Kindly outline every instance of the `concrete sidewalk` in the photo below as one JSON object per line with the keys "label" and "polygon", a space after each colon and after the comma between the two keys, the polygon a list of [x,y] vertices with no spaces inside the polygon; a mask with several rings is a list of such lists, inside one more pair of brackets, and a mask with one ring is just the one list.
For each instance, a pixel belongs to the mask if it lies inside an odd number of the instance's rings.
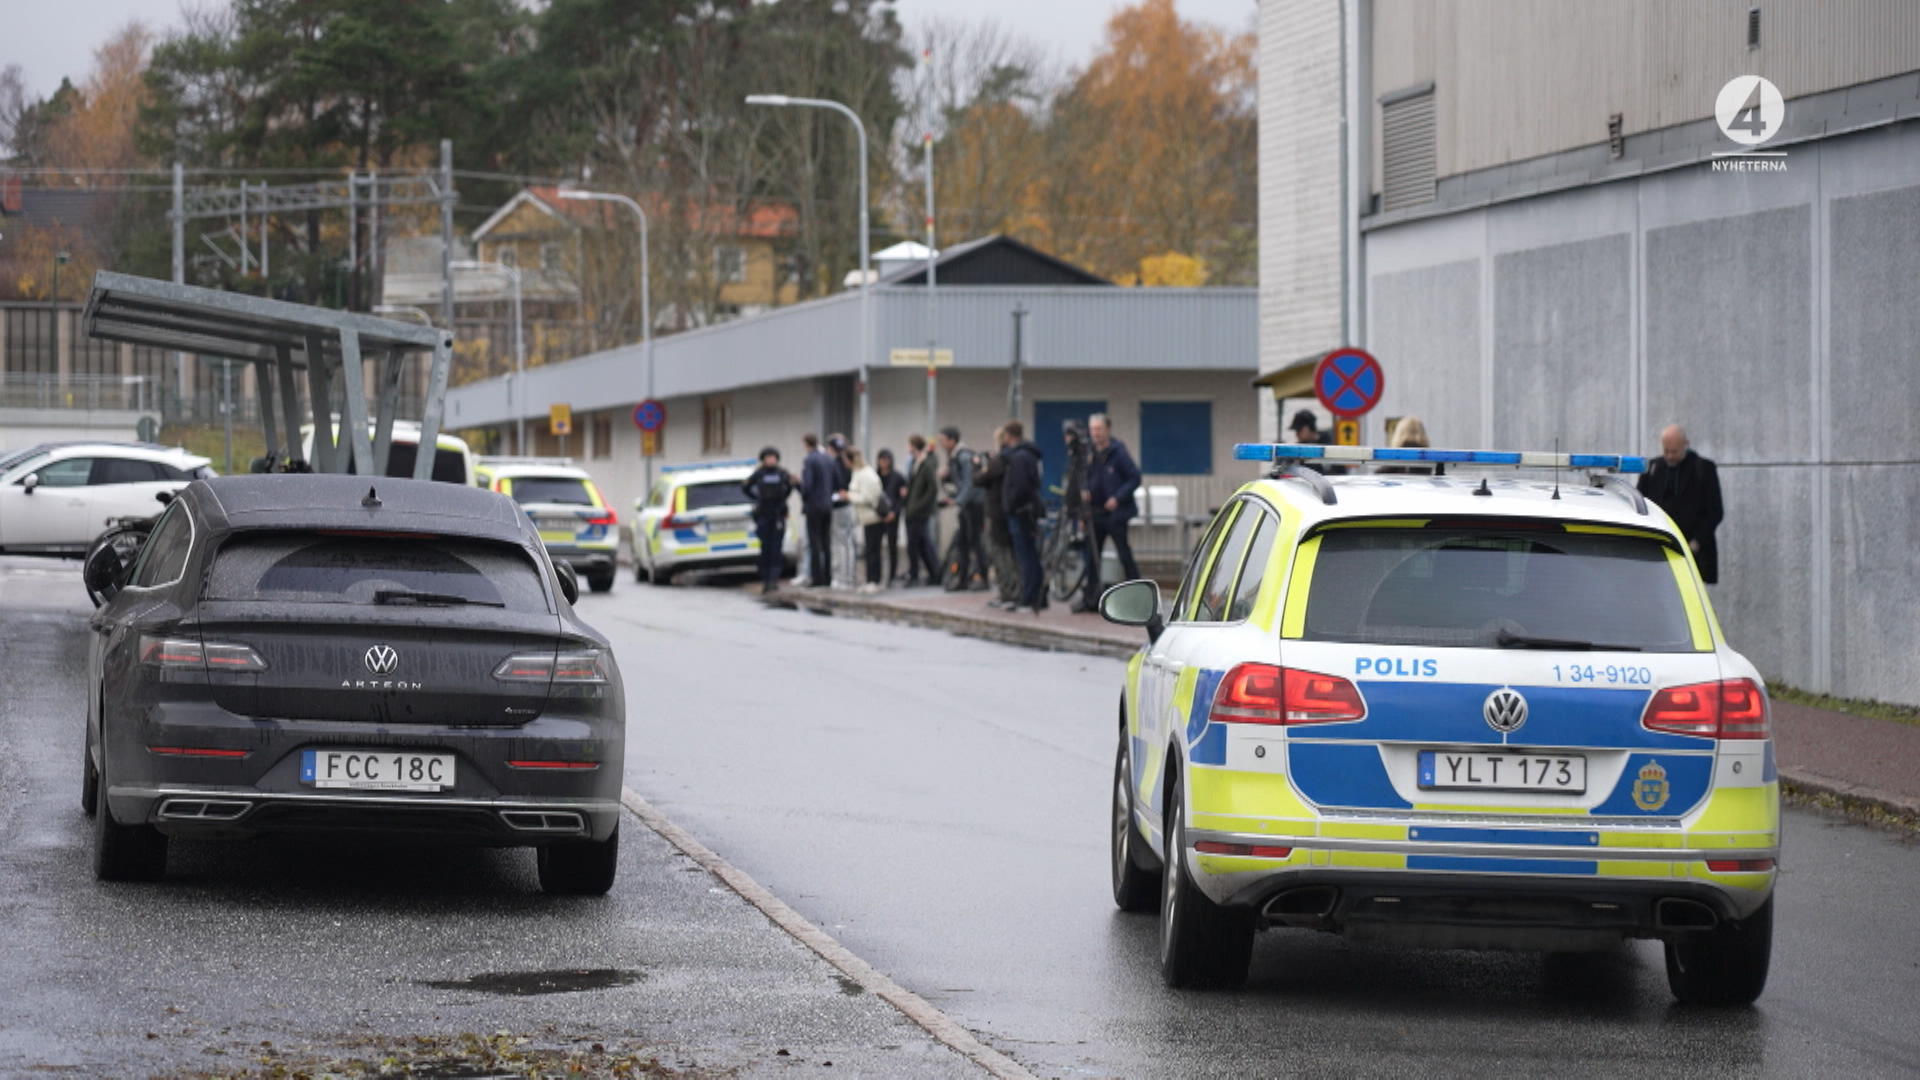
{"label": "concrete sidewalk", "polygon": [[[1839,810],[1890,818],[1911,828],[1920,828],[1920,726],[1776,701],[1772,703],[1774,736],[1783,785],[1794,793],[1834,803]],[[936,629],[1030,648],[1127,658],[1146,641],[1141,631],[1108,623],[1096,615],[1074,615],[1058,603],[1037,614],[1015,614],[987,606],[990,592],[950,593],[935,589],[890,590],[869,596],[835,590],[785,588],[768,599],[768,603]]]}

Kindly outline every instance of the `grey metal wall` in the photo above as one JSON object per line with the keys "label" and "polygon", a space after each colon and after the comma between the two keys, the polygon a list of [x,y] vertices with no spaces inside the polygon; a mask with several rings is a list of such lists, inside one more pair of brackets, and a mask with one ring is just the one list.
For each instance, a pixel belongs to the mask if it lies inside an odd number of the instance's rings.
{"label": "grey metal wall", "polygon": [[[1131,370],[1246,370],[1250,379],[1257,363],[1257,297],[1254,289],[1132,289],[1089,287],[968,287],[937,289],[933,322],[940,347],[951,349],[960,368],[1006,368],[1012,356],[1012,312],[1017,305],[1027,308],[1025,358],[1033,368]],[[859,364],[859,294],[848,293],[655,341],[655,396],[663,399],[854,371]],[[517,400],[506,377],[449,390],[447,423],[458,428],[493,424],[519,415],[545,417],[549,403],[565,402],[579,412],[625,405],[645,398],[644,350],[637,344],[530,370]],[[929,323],[923,287],[876,288],[873,366],[887,367],[890,347],[925,347]]]}
{"label": "grey metal wall", "polygon": [[1713,600],[1732,641],[1774,678],[1850,696],[1920,704],[1920,415],[1920,150],[1920,123],[1912,122],[1793,147],[1785,173],[1743,174],[1682,169],[1376,229],[1366,233],[1368,342],[1387,369],[1384,413],[1422,415],[1437,442],[1543,449],[1558,435],[1566,446],[1656,452],[1660,427],[1682,422],[1699,451],[1719,462],[1728,515],[1720,534],[1722,576]]}

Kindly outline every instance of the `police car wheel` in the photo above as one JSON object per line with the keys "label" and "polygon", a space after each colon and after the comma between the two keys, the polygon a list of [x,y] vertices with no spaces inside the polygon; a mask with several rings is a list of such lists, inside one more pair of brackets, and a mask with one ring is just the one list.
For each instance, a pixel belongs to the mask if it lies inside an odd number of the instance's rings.
{"label": "police car wheel", "polygon": [[675,572],[670,568],[662,568],[656,567],[650,572],[648,580],[651,584],[662,587],[671,585]]}
{"label": "police car wheel", "polygon": [[1696,933],[1665,943],[1665,959],[1670,988],[1678,1002],[1686,1005],[1733,1006],[1750,1004],[1760,996],[1768,978],[1773,926],[1773,900],[1772,896],[1750,916],[1737,922],[1725,922],[1711,930]]}
{"label": "police car wheel", "polygon": [[1252,912],[1217,906],[1194,885],[1186,868],[1183,796],[1176,777],[1170,789],[1161,906],[1161,964],[1164,983],[1173,988],[1237,989],[1244,984],[1248,974],[1254,928]]}
{"label": "police car wheel", "polygon": [[597,593],[603,593],[611,591],[614,587],[616,575],[614,570],[610,569],[605,571],[590,574],[587,579],[591,591]]}
{"label": "police car wheel", "polygon": [[1134,823],[1133,811],[1129,738],[1122,728],[1116,759],[1112,810],[1110,864],[1113,896],[1118,909],[1129,912],[1144,912],[1153,910],[1159,902],[1160,881]]}

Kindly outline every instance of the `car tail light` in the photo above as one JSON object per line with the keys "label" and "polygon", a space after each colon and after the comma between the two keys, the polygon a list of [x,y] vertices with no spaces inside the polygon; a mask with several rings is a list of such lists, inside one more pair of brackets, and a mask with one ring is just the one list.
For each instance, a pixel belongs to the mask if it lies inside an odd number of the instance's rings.
{"label": "car tail light", "polygon": [[1664,688],[1653,695],[1644,711],[1642,725],[1650,731],[1726,740],[1748,740],[1769,738],[1768,707],[1765,692],[1754,680],[1742,678]]}
{"label": "car tail light", "polygon": [[1774,869],[1776,860],[1770,858],[1734,860],[1706,860],[1709,870],[1720,873],[1747,872],[1762,872]]}
{"label": "car tail light", "polygon": [[1220,722],[1293,725],[1360,720],[1366,710],[1356,687],[1343,677],[1256,663],[1244,663],[1233,668],[1218,687],[1211,716]]}
{"label": "car tail light", "polygon": [[696,519],[678,517],[674,513],[669,513],[660,521],[660,529],[675,529],[692,528],[701,523]]}
{"label": "car tail light", "polygon": [[611,507],[603,508],[601,515],[587,519],[587,524],[612,527],[617,524],[617,514]]}
{"label": "car tail light", "polygon": [[267,664],[257,652],[248,646],[228,643],[202,642],[191,639],[143,635],[140,640],[139,653],[141,664],[168,669],[246,672],[259,672],[267,669]]}
{"label": "car tail light", "polygon": [[563,770],[577,770],[596,769],[600,766],[598,761],[523,760],[510,760],[506,763],[511,767],[528,769]]}
{"label": "car tail light", "polygon": [[493,677],[499,681],[568,684],[599,684],[608,682],[608,671],[604,655],[599,649],[554,653],[515,654],[502,661],[493,672]]}
{"label": "car tail light", "polygon": [[1194,846],[1196,852],[1203,854],[1242,856],[1282,859],[1290,857],[1293,848],[1261,845],[1250,845],[1212,841],[1199,841]]}
{"label": "car tail light", "polygon": [[241,759],[250,754],[248,750],[198,747],[148,746],[149,752],[157,755],[198,758]]}

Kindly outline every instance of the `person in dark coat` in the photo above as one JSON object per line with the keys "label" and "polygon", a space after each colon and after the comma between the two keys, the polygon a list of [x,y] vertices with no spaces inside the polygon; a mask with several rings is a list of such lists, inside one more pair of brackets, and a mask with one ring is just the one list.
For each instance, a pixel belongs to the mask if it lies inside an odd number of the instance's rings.
{"label": "person in dark coat", "polygon": [[875,455],[875,469],[880,478],[885,499],[883,527],[880,531],[880,539],[886,550],[886,575],[883,583],[890,586],[898,579],[899,553],[899,536],[902,510],[905,506],[909,481],[906,473],[898,469],[891,450],[883,448]]}
{"label": "person in dark coat", "polygon": [[973,474],[973,483],[982,496],[985,541],[981,556],[983,569],[990,564],[992,582],[997,597],[989,602],[989,606],[1008,609],[1018,604],[1020,596],[1019,572],[1001,496],[1001,491],[1005,478],[1007,461],[1003,451],[984,456],[980,468]]}
{"label": "person in dark coat", "polygon": [[939,478],[948,486],[951,504],[956,508],[956,575],[950,588],[954,590],[985,590],[989,583],[991,561],[986,531],[993,499],[977,479],[986,466],[985,456],[966,446],[958,427],[946,426],[939,433],[939,446],[947,456],[948,465]]}
{"label": "person in dark coat", "polygon": [[1102,590],[1101,566],[1107,541],[1112,538],[1125,580],[1137,580],[1142,576],[1130,546],[1128,525],[1138,514],[1135,496],[1141,481],[1141,473],[1124,443],[1111,437],[1110,421],[1106,414],[1094,414],[1088,422],[1093,451],[1088,465],[1087,494],[1092,514],[1092,548],[1087,595],[1096,605]]}
{"label": "person in dark coat", "polygon": [[818,436],[810,433],[803,436],[803,443],[807,449],[799,485],[806,525],[808,546],[807,585],[814,587],[827,587],[831,581],[831,549],[835,495],[841,489],[837,487],[837,466],[833,457],[821,449]]}
{"label": "person in dark coat", "polygon": [[1092,546],[1092,507],[1086,491],[1092,451],[1088,436],[1080,423],[1068,421],[1062,426],[1066,455],[1066,470],[1063,478],[1062,511],[1059,527],[1071,529],[1071,542],[1082,557],[1082,570],[1079,585],[1080,593],[1071,610],[1076,613],[1097,612],[1097,596],[1091,591],[1098,586]]}
{"label": "person in dark coat", "polygon": [[780,451],[769,445],[760,452],[760,464],[742,485],[742,490],[753,503],[752,515],[759,545],[759,570],[764,593],[776,592],[784,566],[784,536],[787,524],[789,500],[796,487],[793,476],[780,465]]}
{"label": "person in dark coat", "polygon": [[1037,613],[1046,606],[1045,580],[1039,552],[1040,523],[1044,515],[1042,469],[1042,453],[1038,446],[1025,439],[1023,424],[1011,419],[1000,430],[998,441],[1006,460],[1006,470],[1000,493],[1011,541],[1020,572],[1021,590],[1019,603],[1011,610],[1029,610]]}
{"label": "person in dark coat", "polygon": [[1667,512],[1688,542],[1705,584],[1716,584],[1718,579],[1717,546],[1714,533],[1723,518],[1722,498],[1715,463],[1691,450],[1685,431],[1678,425],[1671,425],[1661,433],[1662,455],[1651,461],[1636,485],[1641,494]]}
{"label": "person in dark coat", "polygon": [[937,509],[940,487],[936,458],[924,436],[914,433],[908,438],[912,456],[902,502],[907,538],[909,570],[907,585],[912,586],[923,582],[932,585],[940,584],[939,560],[931,534],[931,519]]}

